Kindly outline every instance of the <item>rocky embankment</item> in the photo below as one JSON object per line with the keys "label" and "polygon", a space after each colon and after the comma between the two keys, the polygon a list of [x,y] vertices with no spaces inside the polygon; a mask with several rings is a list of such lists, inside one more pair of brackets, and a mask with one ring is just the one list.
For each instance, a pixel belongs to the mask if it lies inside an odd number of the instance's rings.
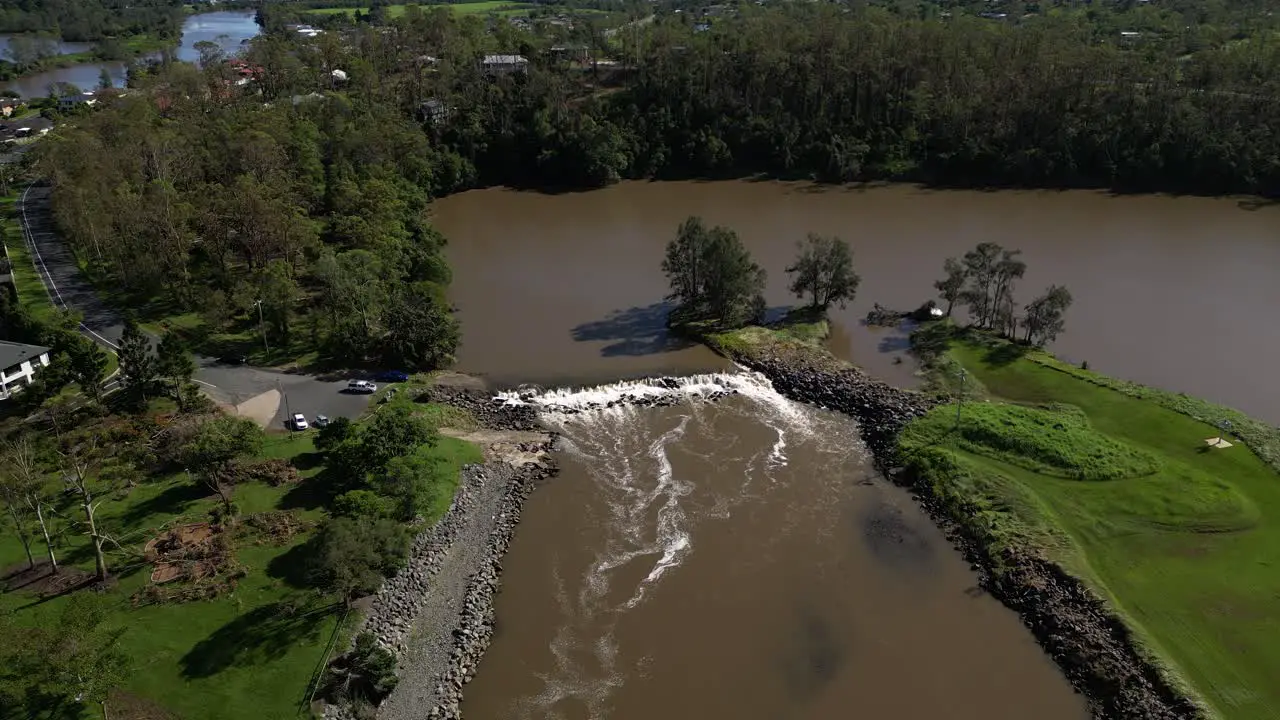
{"label": "rocky embankment", "polygon": [[468,412],[480,426],[492,430],[505,430],[530,431],[538,429],[537,411],[535,407],[527,405],[509,405],[493,401],[493,393],[475,389],[450,386],[436,386],[422,390],[414,399],[419,402],[434,402],[448,405]]}
{"label": "rocky embankment", "polygon": [[[548,455],[556,439],[553,434],[543,434],[538,443],[522,439],[503,449],[501,440],[486,449],[487,463],[465,466],[451,507],[437,523],[414,539],[406,567],[385,582],[373,600],[362,627],[397,657],[399,684],[378,710],[379,718],[459,718],[462,686],[471,679],[493,635],[493,598],[500,584],[501,562],[519,522],[524,501],[538,484],[557,472]],[[446,403],[469,411],[492,436],[527,436],[536,426],[536,412],[531,408],[502,406],[481,390],[435,387],[419,399]],[[333,720],[352,717],[348,708],[329,706],[324,716]],[[517,466],[498,458],[531,458]]]}
{"label": "rocky embankment", "polygon": [[449,550],[436,554],[435,567],[426,580],[414,585],[385,605],[379,640],[395,641],[400,661],[398,686],[380,707],[378,717],[395,720],[459,718],[463,686],[474,677],[480,660],[492,639],[494,618],[493,600],[500,584],[501,562],[520,520],[522,504],[539,482],[555,474],[552,467],[529,464],[519,468],[502,463],[468,469],[473,477],[472,505]]}
{"label": "rocky embankment", "polygon": [[931,398],[872,379],[860,370],[839,362],[820,349],[780,343],[732,354],[735,361],[767,376],[779,392],[791,399],[840,411],[858,420],[863,438],[880,468],[895,480],[917,492],[915,496],[979,572],[985,589],[1017,613],[1074,686],[1088,699],[1093,716],[1099,719],[1186,720],[1202,718],[1201,711],[1166,682],[1157,668],[1138,651],[1131,632],[1105,601],[1075,577],[1029,550],[1025,551],[1005,550],[996,558],[981,541],[964,533],[964,518],[955,517],[934,498],[930,484],[896,471],[897,435],[905,425],[937,404]]}
{"label": "rocky embankment", "polygon": [[734,354],[735,361],[766,376],[778,392],[791,399],[843,412],[859,422],[862,437],[880,468],[886,470],[894,465],[898,434],[908,422],[926,413],[938,403],[922,394],[898,388],[870,377],[858,368],[840,364],[820,350],[780,345],[748,354]]}

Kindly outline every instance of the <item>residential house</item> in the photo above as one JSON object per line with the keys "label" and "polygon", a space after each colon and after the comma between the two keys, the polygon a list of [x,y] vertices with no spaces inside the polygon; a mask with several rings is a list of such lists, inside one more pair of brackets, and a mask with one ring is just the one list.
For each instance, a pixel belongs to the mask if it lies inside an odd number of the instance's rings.
{"label": "residential house", "polygon": [[502,75],[514,73],[523,73],[527,71],[528,60],[521,55],[502,54],[498,55],[485,55],[481,62],[481,68],[487,75]]}
{"label": "residential house", "polygon": [[50,348],[4,341],[0,341],[0,399],[7,399],[32,383],[34,375],[39,371],[50,364]]}
{"label": "residential house", "polygon": [[19,139],[29,137],[37,137],[47,133],[53,128],[53,123],[44,117],[35,116],[16,120],[0,122],[0,140]]}
{"label": "residential house", "polygon": [[437,126],[443,124],[452,116],[454,109],[448,106],[444,101],[437,98],[431,98],[421,104],[419,110],[419,115],[423,121],[432,125]]}
{"label": "residential house", "polygon": [[589,61],[590,54],[587,46],[580,44],[571,44],[554,46],[549,49],[549,55],[554,61],[561,62],[573,62],[584,63]]}
{"label": "residential house", "polygon": [[83,106],[92,106],[97,103],[97,98],[93,92],[86,91],[81,93],[64,95],[58,99],[58,110],[64,112]]}
{"label": "residential house", "polygon": [[11,117],[16,110],[23,104],[22,100],[18,98],[5,97],[0,99],[0,115],[6,118]]}

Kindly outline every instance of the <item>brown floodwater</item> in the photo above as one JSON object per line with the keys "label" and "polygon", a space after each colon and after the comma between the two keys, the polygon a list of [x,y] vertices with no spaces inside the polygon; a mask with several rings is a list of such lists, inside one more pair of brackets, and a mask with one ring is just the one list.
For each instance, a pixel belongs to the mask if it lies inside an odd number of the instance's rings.
{"label": "brown floodwater", "polygon": [[[544,421],[564,433],[563,473],[532,496],[505,564],[504,588],[497,601],[498,634],[466,694],[465,713],[470,719],[826,718],[1084,719],[1086,707],[1012,614],[975,588],[976,578],[906,494],[873,477],[852,419],[788,402],[750,374],[717,375],[744,392],[716,405],[693,399],[658,409],[615,408],[568,415],[561,410],[617,393],[619,388],[543,394]],[[556,195],[487,190],[454,195],[434,205],[437,225],[450,239],[454,299],[464,325],[459,367],[500,384],[593,385],[641,375],[733,371],[722,358],[665,334],[661,254],[680,222],[693,213],[736,230],[769,274],[768,299],[775,314],[790,303],[784,270],[805,233],[837,234],[851,241],[863,280],[856,302],[833,312],[832,350],[895,383],[914,381],[902,332],[868,329],[860,321],[874,302],[905,310],[930,298],[944,260],[987,240],[1022,249],[1029,269],[1016,294],[1023,303],[1052,283],[1068,285],[1076,299],[1054,352],[1103,372],[1220,401],[1272,421],[1280,421],[1280,336],[1269,330],[1280,299],[1280,208],[1202,198],[1118,197],[1092,192],[935,192],[909,186],[851,189],[765,182],[625,183],[597,192]]]}
{"label": "brown floodwater", "polygon": [[1067,318],[1067,330],[1052,347],[1057,354],[1105,373],[1222,402],[1273,422],[1280,422],[1280,389],[1273,372],[1280,364],[1280,334],[1273,331],[1280,302],[1280,207],[1227,199],[1121,196],[1095,192],[1014,192],[936,191],[901,185],[861,189],[764,182],[628,182],[595,192],[552,195],[494,189],[459,194],[435,203],[436,224],[450,239],[449,257],[456,275],[452,291],[464,324],[459,368],[487,375],[497,382],[599,382],[627,376],[724,368],[724,362],[703,348],[681,345],[663,333],[665,279],[659,269],[664,247],[688,214],[734,228],[769,273],[768,299],[773,306],[791,305],[784,270],[794,252],[794,243],[808,232],[839,235],[852,243],[862,282],[856,301],[834,313],[833,350],[880,376],[903,385],[913,380],[901,333],[867,329],[859,323],[874,302],[905,310],[930,298],[943,261],[987,240],[1022,250],[1029,269],[1016,294],[1024,303],[1050,284],[1066,284],[1076,298]]}
{"label": "brown floodwater", "polygon": [[[713,718],[760,720],[865,717],[910,720],[1084,720],[1086,707],[1013,614],[976,588],[976,577],[905,493],[874,477],[853,420],[783,399],[756,375],[717,376],[741,393],[714,404],[690,397],[688,388],[673,390],[685,400],[656,410],[624,407],[567,415],[559,410],[608,399],[636,386],[552,395],[543,401],[546,424],[565,433],[561,475],[534,493],[505,562],[504,587],[497,600],[497,634],[465,696],[464,715],[471,720]],[[685,380],[686,386],[714,386],[712,378]]]}

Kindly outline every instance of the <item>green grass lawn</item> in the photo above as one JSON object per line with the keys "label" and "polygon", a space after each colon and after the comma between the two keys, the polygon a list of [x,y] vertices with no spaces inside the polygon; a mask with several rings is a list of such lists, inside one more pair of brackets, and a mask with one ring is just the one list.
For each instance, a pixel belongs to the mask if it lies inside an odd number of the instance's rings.
{"label": "green grass lawn", "polygon": [[[237,560],[249,571],[232,592],[210,601],[130,607],[129,597],[149,582],[150,567],[136,560],[144,543],[164,527],[205,520],[217,501],[205,489],[181,475],[141,483],[125,496],[108,500],[100,510],[101,525],[119,538],[128,551],[111,553],[112,570],[120,576],[119,586],[109,594],[113,609],[110,625],[127,628],[121,646],[135,662],[123,691],[155,703],[185,720],[220,720],[226,718],[298,718],[309,684],[337,627],[343,609],[333,599],[289,584],[303,558],[298,551],[308,535],[296,536],[284,547],[253,539],[237,540]],[[300,485],[276,488],[256,483],[236,487],[234,498],[243,515],[275,509],[291,509],[307,520],[320,520],[325,513],[303,481]],[[310,432],[294,436],[280,435],[267,439],[263,456],[291,459],[305,478],[312,478],[322,471],[322,459],[315,451]],[[0,612],[12,611],[20,624],[54,623],[70,596],[45,600],[19,591],[0,594]],[[452,479],[447,496],[451,496],[461,464],[481,460],[478,447],[443,436],[430,453],[442,463],[442,470]],[[85,540],[68,530],[61,554],[65,563],[91,570],[93,558]],[[24,559],[20,544],[7,532],[0,536],[0,567],[8,567]],[[436,513],[448,508],[447,499]]]}
{"label": "green grass lawn", "polygon": [[0,197],[0,234],[11,262],[11,271],[20,304],[40,320],[47,320],[51,315],[54,308],[48,295],[36,272],[31,256],[27,249],[19,223],[14,214],[15,210],[16,194]]}
{"label": "green grass lawn", "polygon": [[53,316],[54,306],[37,274],[26,246],[20,238],[14,239],[10,233],[6,232],[6,246],[12,266],[11,271],[18,298],[19,304],[30,312],[32,316],[43,321],[48,320]]}
{"label": "green grass lawn", "polygon": [[[963,342],[952,347],[950,357],[965,367],[992,398],[965,403],[957,432],[955,405],[943,406],[910,426],[901,439],[906,453],[955,463],[934,478],[975,501],[969,522],[984,524],[998,542],[1035,544],[1111,598],[1148,644],[1224,718],[1247,720],[1280,717],[1280,568],[1280,476],[1239,439],[1233,448],[1208,450],[1203,440],[1219,434],[1210,422],[1229,412],[1176,394],[1147,390],[1065,366],[1037,352],[1024,357]],[[1262,449],[1275,435],[1261,423],[1247,421]]]}

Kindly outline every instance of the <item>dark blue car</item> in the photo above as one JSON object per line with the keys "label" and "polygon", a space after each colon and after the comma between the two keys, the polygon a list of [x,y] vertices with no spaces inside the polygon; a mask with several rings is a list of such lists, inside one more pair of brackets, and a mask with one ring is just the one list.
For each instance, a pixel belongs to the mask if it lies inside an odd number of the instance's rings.
{"label": "dark blue car", "polygon": [[381,373],[376,376],[376,379],[381,382],[387,383],[392,382],[405,382],[409,379],[409,375],[406,372],[397,370],[389,370]]}

